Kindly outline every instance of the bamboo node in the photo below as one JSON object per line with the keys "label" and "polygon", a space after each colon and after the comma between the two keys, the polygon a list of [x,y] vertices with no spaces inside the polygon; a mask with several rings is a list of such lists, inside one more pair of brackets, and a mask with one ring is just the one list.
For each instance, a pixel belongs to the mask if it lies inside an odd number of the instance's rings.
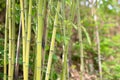
{"label": "bamboo node", "polygon": [[12,16],[16,15],[15,14],[15,12],[11,12]]}
{"label": "bamboo node", "polygon": [[4,52],[7,52],[7,50],[4,50]]}
{"label": "bamboo node", "polygon": [[51,74],[47,72],[46,72],[47,75]]}
{"label": "bamboo node", "polygon": [[7,30],[9,29],[5,27],[5,30]]}
{"label": "bamboo node", "polygon": [[54,50],[50,50],[50,52],[54,52]]}
{"label": "bamboo node", "polygon": [[24,64],[25,64],[24,60],[23,63]]}
{"label": "bamboo node", "polygon": [[40,41],[38,41],[35,43],[42,44],[42,42]]}
{"label": "bamboo node", "polygon": [[4,73],[4,75],[8,75],[6,74]]}
{"label": "bamboo node", "polygon": [[8,59],[11,60],[13,59],[9,57]]}
{"label": "bamboo node", "polygon": [[55,24],[54,27],[58,27],[59,26]]}
{"label": "bamboo node", "polygon": [[29,8],[25,7],[24,6],[24,10],[27,10]]}
{"label": "bamboo node", "polygon": [[13,41],[15,41],[15,38],[10,39]]}
{"label": "bamboo node", "polygon": [[26,37],[24,36],[21,37],[24,39],[26,39]]}
{"label": "bamboo node", "polygon": [[29,67],[29,65],[25,65],[25,67]]}
{"label": "bamboo node", "polygon": [[14,65],[14,63],[11,64]]}
{"label": "bamboo node", "polygon": [[10,19],[13,17],[9,16],[7,17]]}
{"label": "bamboo node", "polygon": [[21,9],[21,12],[25,11],[23,10],[25,9]]}
{"label": "bamboo node", "polygon": [[38,16],[42,16],[42,14],[38,14]]}
{"label": "bamboo node", "polygon": [[32,40],[27,40],[27,42],[30,42]]}
{"label": "bamboo node", "polygon": [[13,76],[7,76],[11,78]]}
{"label": "bamboo node", "polygon": [[29,14],[28,16],[32,17],[30,16],[33,16]]}
{"label": "bamboo node", "polygon": [[41,69],[41,67],[37,67],[37,69]]}

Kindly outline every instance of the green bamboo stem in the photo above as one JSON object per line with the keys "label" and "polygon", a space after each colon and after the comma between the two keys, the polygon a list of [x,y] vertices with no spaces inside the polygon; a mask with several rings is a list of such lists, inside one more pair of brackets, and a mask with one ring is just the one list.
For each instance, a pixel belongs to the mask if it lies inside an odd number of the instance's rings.
{"label": "green bamboo stem", "polygon": [[27,36],[27,32],[28,20],[28,3],[27,5],[28,1],[29,0],[24,0],[24,10],[25,22],[25,32]]}
{"label": "green bamboo stem", "polygon": [[12,73],[11,79],[13,80],[14,70],[14,65],[15,53],[15,0],[12,0],[12,66],[11,75]]}
{"label": "green bamboo stem", "polygon": [[[96,25],[96,32],[97,44],[98,54],[98,58],[99,70],[100,80],[103,80],[102,69],[101,54],[101,50],[100,43],[99,30],[99,28],[97,22],[97,16],[98,15],[94,15],[94,18]],[[98,3],[97,5],[98,1],[99,0],[96,0],[96,6],[98,6]],[[95,17],[96,16],[96,19]]]}
{"label": "green bamboo stem", "polygon": [[67,48],[65,41],[66,33],[65,22],[64,24],[65,16],[64,10],[65,4],[65,0],[62,0],[62,9],[63,21],[62,20],[63,32],[64,39],[63,42],[63,62],[62,75],[62,80],[67,80],[67,59],[66,46]]}
{"label": "green bamboo stem", "polygon": [[11,71],[12,65],[12,30],[11,17],[11,0],[8,0],[8,11],[9,25],[9,60],[8,58],[9,63],[8,74],[8,80],[12,80],[11,76],[12,77]]}
{"label": "green bamboo stem", "polygon": [[[44,26],[43,30],[42,43],[42,54],[43,52],[42,57],[42,69],[44,69],[44,67],[45,65],[44,66],[45,61],[45,57],[46,53],[45,55],[46,51],[46,47],[45,49],[46,45],[47,39],[47,26],[48,12],[48,1],[46,0],[44,0],[44,9],[43,13],[44,17]],[[42,71],[42,78],[43,80],[44,71]]]}
{"label": "green bamboo stem", "polygon": [[[99,70],[100,80],[104,80],[102,78],[102,70],[101,57],[100,44],[99,32],[98,25],[96,25],[96,33],[97,43],[97,47],[98,59]],[[95,20],[95,22],[96,22],[96,21]]]}
{"label": "green bamboo stem", "polygon": [[7,36],[8,26],[8,0],[6,0],[6,13],[5,26],[5,34],[4,47],[4,80],[7,80],[7,38],[8,34]]}
{"label": "green bamboo stem", "polygon": [[96,38],[97,42],[96,40],[97,47],[96,45],[97,49],[98,59],[99,71],[100,80],[104,80],[102,78],[102,70],[101,57],[100,44],[99,32],[99,28],[97,24],[97,15],[94,14],[94,18],[95,26],[96,30],[95,28],[96,34]]}
{"label": "green bamboo stem", "polygon": [[[92,9],[91,10],[93,18],[94,16],[95,27],[96,41],[97,46],[96,44],[97,50],[98,58],[99,72],[100,80],[103,80],[102,73],[102,68],[101,57],[100,44],[99,32],[99,28],[97,24],[97,20],[96,9],[93,7],[94,5],[93,1],[92,4]],[[95,4],[96,4],[96,8],[98,5],[97,4],[97,0]]]}
{"label": "green bamboo stem", "polygon": [[25,69],[25,62],[26,50],[26,39],[25,28],[24,17],[23,4],[23,0],[20,0],[20,4],[21,12],[21,16],[22,28],[22,37],[23,49],[23,74],[24,80],[25,80],[26,71],[25,73],[26,70]]}
{"label": "green bamboo stem", "polygon": [[77,19],[78,32],[79,39],[80,49],[80,61],[81,65],[80,66],[80,70],[81,72],[80,71],[81,80],[84,80],[84,60],[83,47],[82,34],[82,32],[80,20],[80,11],[79,2],[80,4],[79,0],[77,0],[77,13],[78,21]]}
{"label": "green bamboo stem", "polygon": [[31,32],[31,22],[32,8],[32,0],[29,0],[29,7],[28,20],[28,25],[27,29],[28,27],[27,31],[28,29],[27,34],[26,48],[26,61],[25,68],[26,72],[25,76],[25,80],[30,80],[28,79],[29,69],[29,56],[30,50],[30,46]]}
{"label": "green bamboo stem", "polygon": [[37,13],[38,17],[38,25],[37,38],[37,48],[36,61],[36,78],[35,76],[36,80],[41,80],[42,76],[41,74],[42,66],[42,56],[41,58],[42,54],[42,42],[43,28],[43,14],[42,13],[43,9],[43,5],[44,1],[43,3],[44,0],[38,0],[38,5],[37,3],[38,8],[37,11],[38,15]]}
{"label": "green bamboo stem", "polygon": [[[76,5],[74,0],[70,0],[72,1],[71,9],[70,7],[71,11],[70,9],[70,14],[69,21],[72,22],[73,22],[75,15]],[[72,25],[68,26],[67,24],[66,32],[66,36],[68,36],[70,39],[72,34]],[[69,54],[68,57],[67,70],[67,74],[66,72],[67,76],[67,79],[69,80],[69,74],[70,66],[72,65],[69,64],[71,59],[71,54]],[[71,43],[71,39],[70,40],[69,38],[67,45],[66,43],[66,47],[65,47],[67,51],[66,50],[66,54],[68,54],[71,46],[72,45],[68,43]]]}
{"label": "green bamboo stem", "polygon": [[[36,61],[36,54],[34,55],[35,58],[34,58],[34,77],[33,78],[34,80],[36,80],[36,63],[38,62]],[[38,10],[37,9],[38,9],[38,0],[35,0],[36,2],[35,4],[36,4],[36,11],[38,16]],[[37,40],[37,33],[38,31],[37,32],[38,22],[36,22],[36,34],[35,36]],[[35,53],[37,53],[37,49],[35,50]],[[37,44],[35,46],[37,46]],[[36,47],[37,48],[37,47]]]}
{"label": "green bamboo stem", "polygon": [[50,73],[52,61],[52,57],[54,52],[54,46],[56,33],[58,20],[58,16],[60,9],[60,2],[58,1],[56,14],[55,17],[53,30],[51,43],[50,48],[48,61],[46,74],[45,79],[45,80],[49,80]]}

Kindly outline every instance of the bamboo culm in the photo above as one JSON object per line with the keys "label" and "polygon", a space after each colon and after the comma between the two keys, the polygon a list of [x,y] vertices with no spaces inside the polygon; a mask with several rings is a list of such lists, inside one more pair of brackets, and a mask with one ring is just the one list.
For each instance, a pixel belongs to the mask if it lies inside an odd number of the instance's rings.
{"label": "bamboo culm", "polygon": [[58,16],[60,9],[60,2],[58,1],[57,7],[56,11],[57,9],[55,17],[53,30],[51,42],[50,48],[48,61],[46,74],[45,79],[45,80],[49,80],[50,73],[52,61],[52,57],[54,52],[54,46],[56,33],[58,21]]}
{"label": "bamboo culm", "polygon": [[81,62],[80,69],[81,73],[80,74],[81,80],[84,80],[84,60],[83,47],[82,35],[82,31],[81,26],[82,28],[80,21],[80,12],[79,8],[80,10],[79,3],[80,3],[79,0],[77,0],[77,13],[78,21],[77,19],[78,32],[79,39],[80,49],[80,64]]}
{"label": "bamboo culm", "polygon": [[7,38],[8,34],[7,33],[8,29],[7,25],[8,27],[8,0],[6,0],[6,13],[5,26],[5,34],[4,47],[4,80],[7,80]]}
{"label": "bamboo culm", "polygon": [[21,12],[21,16],[22,28],[22,39],[23,51],[23,76],[24,80],[25,80],[26,71],[25,69],[25,65],[26,61],[25,63],[26,51],[26,37],[25,28],[24,19],[24,15],[23,4],[23,0],[20,0],[20,4]]}
{"label": "bamboo culm", "polygon": [[11,70],[12,66],[12,30],[11,17],[11,0],[8,0],[8,11],[9,25],[9,57],[8,62],[9,62],[8,75],[8,80],[12,80],[12,76],[11,72],[12,68]]}
{"label": "bamboo culm", "polygon": [[37,17],[38,23],[38,25],[37,30],[38,28],[37,35],[37,42],[36,40],[37,44],[37,48],[36,61],[35,73],[36,77],[33,79],[37,80],[41,80],[42,78],[41,74],[42,66],[42,42],[43,28],[43,14],[42,13],[43,9],[43,5],[44,1],[43,3],[44,0],[36,0],[38,1],[37,6],[38,9],[37,10],[38,19]]}
{"label": "bamboo culm", "polygon": [[12,61],[12,66],[11,75],[12,73],[11,79],[13,80],[14,74],[14,65],[15,53],[15,0],[12,0],[12,15],[11,13],[12,19],[12,59],[11,57]]}
{"label": "bamboo culm", "polygon": [[31,22],[32,8],[32,0],[29,0],[29,7],[28,20],[28,25],[27,29],[28,27],[27,31],[28,29],[27,34],[26,48],[26,56],[25,61],[26,59],[25,68],[26,72],[25,76],[25,80],[30,80],[28,79],[29,75],[28,77],[29,71],[29,56],[30,50],[30,46],[31,32]]}
{"label": "bamboo culm", "polygon": [[67,48],[65,39],[66,35],[66,30],[65,26],[66,26],[64,22],[65,20],[65,19],[64,6],[65,8],[64,4],[65,6],[65,2],[66,1],[62,0],[62,9],[63,13],[62,11],[63,19],[62,23],[63,29],[63,34],[64,38],[63,43],[63,55],[62,59],[63,57],[63,62],[62,75],[62,80],[67,80],[67,55],[66,48],[66,46]]}

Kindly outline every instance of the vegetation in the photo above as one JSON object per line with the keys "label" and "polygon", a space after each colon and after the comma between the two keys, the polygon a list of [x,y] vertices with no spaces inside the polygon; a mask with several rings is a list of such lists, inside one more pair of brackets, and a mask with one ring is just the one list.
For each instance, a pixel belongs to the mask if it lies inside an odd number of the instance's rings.
{"label": "vegetation", "polygon": [[120,11],[119,7],[120,3],[119,0],[27,0],[1,0],[0,3],[0,80],[120,80],[120,51],[120,45],[119,41],[120,37],[119,33],[120,27]]}

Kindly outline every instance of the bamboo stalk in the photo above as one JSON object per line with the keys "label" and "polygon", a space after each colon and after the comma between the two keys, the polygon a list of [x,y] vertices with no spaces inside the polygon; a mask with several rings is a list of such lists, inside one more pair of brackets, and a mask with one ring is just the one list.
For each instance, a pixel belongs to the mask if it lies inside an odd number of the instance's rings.
{"label": "bamboo stalk", "polygon": [[[68,43],[71,43],[71,39],[70,40],[69,38],[67,45],[66,43],[66,47],[65,47],[67,51],[66,52],[66,53],[68,56],[67,69],[67,74],[66,72],[67,76],[67,79],[69,80],[70,74],[69,76],[69,72],[71,64],[70,65],[71,58],[71,54],[68,55],[69,51],[71,47],[71,44]],[[70,13],[69,21],[72,22],[73,22],[75,15],[76,6],[74,5],[76,5],[74,0],[70,0],[72,1],[72,4],[70,10],[71,8]],[[66,32],[66,36],[68,36],[70,39],[72,34],[72,25],[68,26],[68,24],[66,29],[67,31]]]}
{"label": "bamboo stalk", "polygon": [[[94,15],[94,19],[96,23],[96,31],[97,43],[98,54],[98,58],[99,70],[100,80],[103,80],[102,71],[102,67],[101,56],[101,52],[100,41],[99,32],[99,28],[97,24],[97,16],[96,14],[96,19]],[[96,0],[97,7],[98,7],[98,3],[97,5],[98,0]]]}
{"label": "bamboo stalk", "polygon": [[54,52],[54,46],[56,33],[58,20],[58,16],[60,9],[60,2],[58,1],[57,7],[56,11],[57,9],[55,17],[53,30],[51,42],[50,48],[48,61],[46,74],[45,79],[45,80],[49,80],[50,73],[52,61],[52,57]]}
{"label": "bamboo stalk", "polygon": [[14,65],[15,53],[15,0],[12,0],[12,68],[11,72],[12,76],[11,79],[13,80],[14,72]]}
{"label": "bamboo stalk", "polygon": [[97,6],[97,0],[96,1],[94,4],[92,1],[92,9],[91,10],[93,18],[94,16],[95,27],[96,41],[97,46],[96,44],[97,50],[98,58],[99,72],[100,80],[104,79],[102,77],[102,68],[101,57],[100,44],[99,32],[99,28],[97,24],[97,18],[98,18],[96,14],[96,9],[93,7],[95,3],[97,8],[98,4]]}
{"label": "bamboo stalk", "polygon": [[23,74],[24,80],[25,80],[26,71],[25,73],[26,70],[25,69],[25,63],[26,51],[26,39],[25,28],[24,19],[24,15],[23,4],[23,0],[20,0],[20,4],[21,12],[21,16],[22,28],[22,37],[23,49]]}
{"label": "bamboo stalk", "polygon": [[101,57],[100,44],[99,32],[99,28],[97,24],[97,15],[94,14],[94,19],[96,27],[95,25],[96,30],[95,28],[96,33],[96,37],[97,43],[96,41],[97,46],[95,47],[97,47],[98,59],[99,71],[100,80],[104,80],[102,78],[102,70]]}
{"label": "bamboo stalk", "polygon": [[11,18],[11,0],[8,0],[8,11],[9,25],[9,60],[8,58],[9,63],[8,74],[8,80],[12,80],[11,67],[12,69],[12,31]]}
{"label": "bamboo stalk", "polygon": [[97,47],[98,59],[99,70],[100,80],[104,80],[102,78],[102,70],[101,57],[100,44],[99,31],[97,24],[96,26],[96,33],[97,43]]}
{"label": "bamboo stalk", "polygon": [[28,28],[27,35],[26,48],[26,61],[25,68],[26,72],[25,76],[25,80],[30,80],[28,79],[29,69],[29,56],[30,50],[30,46],[31,32],[31,22],[32,8],[32,0],[29,0],[29,7],[28,20]]}
{"label": "bamboo stalk", "polygon": [[[42,69],[44,69],[45,65],[44,66],[45,61],[44,63],[45,60],[46,50],[47,36],[47,28],[48,22],[47,24],[48,16],[48,1],[46,0],[44,0],[44,9],[43,14],[44,12],[43,16],[44,14],[44,26],[43,30],[42,43],[42,54],[43,52],[42,59]],[[43,80],[44,71],[42,71],[42,78]]]}
{"label": "bamboo stalk", "polygon": [[81,61],[80,69],[81,73],[80,71],[81,80],[84,80],[84,60],[83,47],[82,35],[82,31],[81,26],[82,28],[80,21],[80,11],[79,2],[80,4],[79,0],[77,0],[77,15],[78,21],[77,19],[78,31],[79,38],[80,50],[80,63]]}
{"label": "bamboo stalk", "polygon": [[64,21],[65,19],[64,6],[65,8],[65,2],[66,1],[62,0],[62,9],[63,21],[62,20],[63,32],[64,39],[63,42],[63,62],[62,75],[62,80],[67,80],[67,59],[66,46],[67,48],[65,40],[66,34],[66,30]]}
{"label": "bamboo stalk", "polygon": [[6,13],[5,26],[5,34],[4,47],[4,80],[7,80],[7,38],[8,34],[7,36],[8,26],[8,0],[6,0]]}
{"label": "bamboo stalk", "polygon": [[25,32],[27,36],[27,32],[28,20],[28,3],[27,5],[28,1],[29,0],[24,0],[24,10],[25,22]]}
{"label": "bamboo stalk", "polygon": [[42,66],[42,56],[41,58],[42,54],[42,42],[43,28],[43,17],[42,13],[43,9],[43,0],[38,0],[38,5],[37,3],[38,8],[37,11],[38,15],[37,13],[38,17],[38,25],[37,38],[37,48],[36,61],[36,72],[35,70],[36,74],[36,78],[35,76],[36,80],[41,80],[42,76],[41,77],[41,72],[42,68],[41,70]]}
{"label": "bamboo stalk", "polygon": [[[36,54],[34,55],[34,77],[33,76],[34,80],[36,80],[36,66],[37,66],[36,64],[38,63],[36,62]],[[38,27],[38,21],[36,22],[36,34],[35,36],[37,40],[37,32],[39,32],[37,31],[38,30],[37,27]],[[36,11],[38,16],[38,10],[37,9],[38,9],[38,0],[35,0],[36,1]],[[35,50],[35,53],[37,53],[37,49]],[[37,46],[37,44],[35,46]],[[36,47],[37,48],[37,47]]]}

